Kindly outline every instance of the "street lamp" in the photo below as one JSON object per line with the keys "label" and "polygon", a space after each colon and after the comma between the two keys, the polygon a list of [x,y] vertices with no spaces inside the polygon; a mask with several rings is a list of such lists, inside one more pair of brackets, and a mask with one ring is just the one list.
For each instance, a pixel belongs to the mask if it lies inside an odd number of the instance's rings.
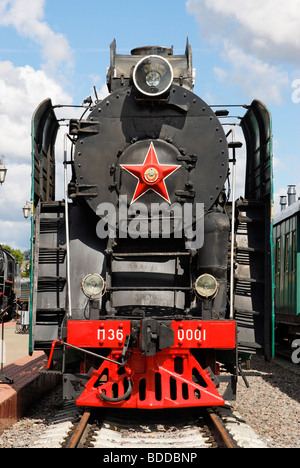
{"label": "street lamp", "polygon": [[31,211],[31,207],[29,202],[27,201],[25,206],[22,208],[24,217],[26,220],[29,216]]}
{"label": "street lamp", "polygon": [[1,158],[0,160],[0,184],[2,185],[5,180],[7,169],[3,164],[3,160]]}

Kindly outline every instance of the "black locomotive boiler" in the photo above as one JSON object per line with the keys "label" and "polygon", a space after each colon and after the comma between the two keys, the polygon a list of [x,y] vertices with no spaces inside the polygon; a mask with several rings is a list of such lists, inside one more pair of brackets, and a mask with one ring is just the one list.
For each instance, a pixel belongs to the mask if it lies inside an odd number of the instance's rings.
{"label": "black locomotive boiler", "polygon": [[[173,55],[173,48],[147,47],[134,49],[130,55],[118,55],[115,40],[111,45],[111,63],[107,73],[108,97],[101,101],[86,99],[82,118],[70,120],[69,130],[65,137],[64,167],[65,173],[65,199],[55,200],[55,143],[60,124],[55,114],[56,106],[48,99],[41,103],[33,116],[32,227],[32,283],[30,351],[42,348],[49,356],[49,373],[54,362],[60,367],[63,377],[65,398],[76,399],[78,405],[97,407],[152,408],[223,405],[226,399],[235,398],[240,356],[257,353],[272,357],[272,285],[271,264],[272,142],[270,116],[264,105],[258,101],[242,108],[244,115],[237,121],[243,131],[247,155],[244,198],[231,202],[229,198],[229,182],[233,189],[237,150],[242,144],[232,139],[232,129],[226,135],[221,120],[229,114],[223,109],[214,109],[193,93],[194,77],[191,48],[188,42],[185,55]],[[225,394],[221,396],[218,390],[219,382],[227,382]]]}

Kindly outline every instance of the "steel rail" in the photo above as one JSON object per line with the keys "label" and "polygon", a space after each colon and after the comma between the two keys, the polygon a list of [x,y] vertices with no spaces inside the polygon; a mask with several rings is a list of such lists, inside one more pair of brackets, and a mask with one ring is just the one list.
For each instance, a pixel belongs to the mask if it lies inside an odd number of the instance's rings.
{"label": "steel rail", "polygon": [[208,413],[210,420],[212,423],[218,435],[224,444],[225,448],[237,448],[237,447],[231,439],[230,435],[228,433],[224,427],[218,415],[210,411]]}
{"label": "steel rail", "polygon": [[87,425],[91,414],[88,410],[83,415],[80,421],[74,430],[68,442],[65,447],[66,448],[78,448],[78,446],[80,442]]}

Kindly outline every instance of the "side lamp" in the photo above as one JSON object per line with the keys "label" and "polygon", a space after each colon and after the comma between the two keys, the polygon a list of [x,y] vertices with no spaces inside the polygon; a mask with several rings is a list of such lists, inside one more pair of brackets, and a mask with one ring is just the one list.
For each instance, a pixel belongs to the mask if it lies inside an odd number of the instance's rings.
{"label": "side lamp", "polygon": [[24,217],[26,220],[29,216],[31,211],[31,206],[29,202],[27,201],[25,206],[22,208]]}
{"label": "side lamp", "polygon": [[4,183],[6,176],[7,168],[3,165],[3,161],[4,160],[0,159],[0,184],[2,185]]}

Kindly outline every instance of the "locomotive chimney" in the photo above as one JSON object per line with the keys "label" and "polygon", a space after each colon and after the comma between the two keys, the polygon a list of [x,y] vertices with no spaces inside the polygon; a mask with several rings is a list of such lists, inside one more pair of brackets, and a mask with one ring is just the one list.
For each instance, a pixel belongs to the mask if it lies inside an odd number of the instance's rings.
{"label": "locomotive chimney", "polygon": [[281,211],[284,211],[286,209],[287,201],[287,197],[285,196],[280,196],[280,201]]}
{"label": "locomotive chimney", "polygon": [[140,56],[147,55],[153,55],[168,56],[172,56],[173,54],[173,46],[170,48],[158,46],[146,46],[144,47],[139,47],[131,50],[131,55],[137,56],[142,55]]}
{"label": "locomotive chimney", "polygon": [[295,185],[289,185],[288,188],[288,193],[287,191],[288,197],[288,206],[290,206],[294,203],[296,202],[296,192]]}

